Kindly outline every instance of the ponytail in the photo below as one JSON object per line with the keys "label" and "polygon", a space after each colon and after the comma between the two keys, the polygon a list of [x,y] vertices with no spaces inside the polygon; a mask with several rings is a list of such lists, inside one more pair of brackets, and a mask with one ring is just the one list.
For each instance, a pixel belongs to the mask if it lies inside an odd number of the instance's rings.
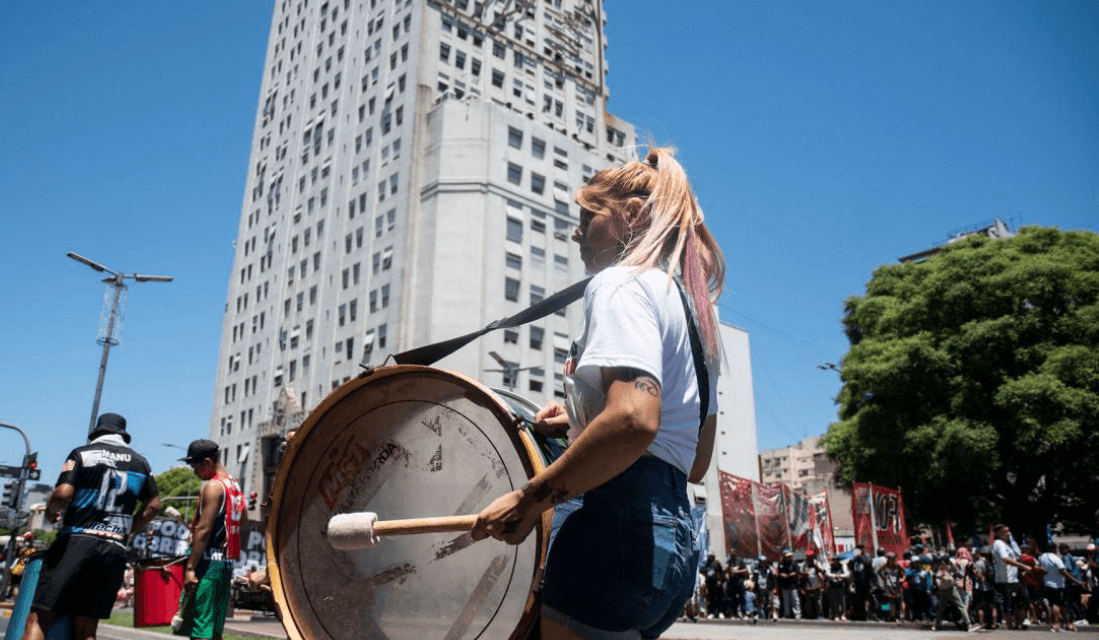
{"label": "ponytail", "polygon": [[621,167],[604,170],[595,175],[577,197],[578,203],[591,209],[608,200],[642,199],[642,203],[631,226],[631,232],[624,242],[620,264],[645,269],[663,267],[671,278],[679,270],[686,293],[694,308],[707,364],[715,369],[719,368],[721,348],[716,316],[712,307],[723,289],[725,265],[722,252],[706,226],[703,213],[698,204],[684,169],[674,158],[674,148],[650,148],[644,162],[631,162]]}

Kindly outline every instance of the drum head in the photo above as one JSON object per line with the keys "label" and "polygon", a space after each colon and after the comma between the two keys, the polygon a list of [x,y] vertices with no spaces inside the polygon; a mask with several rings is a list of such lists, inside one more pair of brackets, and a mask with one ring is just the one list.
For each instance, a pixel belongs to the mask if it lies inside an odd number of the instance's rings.
{"label": "drum head", "polygon": [[384,367],[337,390],[312,412],[292,440],[279,469],[272,498],[267,551],[275,598],[290,637],[311,639],[386,638],[393,640],[512,640],[525,637],[535,616],[535,594],[548,535],[549,511],[525,542],[515,547],[490,539],[474,543],[467,532],[384,537],[375,546],[351,552],[332,549],[324,535],[332,515],[370,511],[381,520],[475,514],[505,492],[518,488],[544,466],[528,435],[517,428],[508,407],[487,389],[463,376],[421,366]]}

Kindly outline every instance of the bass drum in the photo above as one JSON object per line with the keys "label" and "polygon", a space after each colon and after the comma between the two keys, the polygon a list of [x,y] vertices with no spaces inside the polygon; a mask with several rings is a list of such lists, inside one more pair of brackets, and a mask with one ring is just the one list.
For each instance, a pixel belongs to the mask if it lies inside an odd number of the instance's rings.
{"label": "bass drum", "polygon": [[561,441],[536,442],[528,426],[533,404],[509,392],[496,393],[464,376],[433,368],[403,365],[374,369],[330,394],[308,417],[290,441],[275,480],[266,535],[269,572],[278,612],[291,640],[382,638],[393,640],[517,640],[527,637],[537,616],[537,597],[550,529],[551,510],[523,543],[514,547],[489,539],[474,543],[468,533],[421,534],[383,538],[375,546],[351,552],[333,549],[326,540],[327,522],[336,514],[370,511],[381,520],[476,514],[498,496],[522,486],[551,460]]}

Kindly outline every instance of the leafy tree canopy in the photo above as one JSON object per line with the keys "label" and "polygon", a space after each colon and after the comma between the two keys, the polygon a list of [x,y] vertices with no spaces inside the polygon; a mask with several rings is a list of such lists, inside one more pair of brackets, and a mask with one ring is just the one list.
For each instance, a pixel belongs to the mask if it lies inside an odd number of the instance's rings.
{"label": "leafy tree canopy", "polygon": [[923,262],[883,266],[875,271],[865,294],[845,300],[844,327],[851,344],[842,366],[843,387],[837,399],[840,421],[831,425],[823,441],[828,454],[840,461],[844,481],[869,481],[903,489],[908,514],[917,521],[940,522],[948,518],[967,529],[1002,520],[1039,537],[1048,523],[1062,523],[1068,530],[1085,531],[1094,526],[1099,493],[1099,234],[1028,226],[1014,238],[995,240],[977,236],[953,244]]}
{"label": "leafy tree canopy", "polygon": [[197,507],[197,498],[200,493],[202,482],[189,467],[176,467],[156,476],[155,478],[162,503],[161,515],[168,506],[174,506],[189,523],[193,517],[194,512]]}

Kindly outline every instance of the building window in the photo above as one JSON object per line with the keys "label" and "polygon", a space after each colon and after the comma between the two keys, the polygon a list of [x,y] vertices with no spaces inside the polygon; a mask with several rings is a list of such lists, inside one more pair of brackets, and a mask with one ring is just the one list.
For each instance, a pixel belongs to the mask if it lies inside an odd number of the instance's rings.
{"label": "building window", "polygon": [[532,284],[530,287],[530,304],[532,305],[536,304],[540,302],[544,299],[545,295],[545,291],[544,287]]}
{"label": "building window", "polygon": [[517,330],[509,329],[504,330],[504,340],[505,344],[517,344],[518,342],[519,334]]}
{"label": "building window", "polygon": [[494,68],[492,75],[492,84],[497,87],[502,88],[504,84],[505,76],[503,72]]}
{"label": "building window", "polygon": [[520,242],[522,239],[522,235],[523,225],[521,220],[509,217],[507,219],[507,240],[515,242]]}
{"label": "building window", "polygon": [[521,183],[522,175],[522,166],[509,162],[507,170],[507,181],[518,186]]}
{"label": "building window", "polygon": [[545,177],[532,171],[531,176],[531,191],[537,194],[543,194],[545,185]]}
{"label": "building window", "polygon": [[514,148],[522,148],[523,132],[517,128],[509,127],[508,130],[508,145]]}
{"label": "building window", "polygon": [[519,255],[509,252],[506,255],[505,263],[507,268],[510,268],[520,270],[522,267],[522,259]]}
{"label": "building window", "polygon": [[545,154],[545,143],[543,140],[536,138],[532,138],[532,155],[536,158],[543,158]]}
{"label": "building window", "polygon": [[541,350],[544,338],[544,328],[532,326],[530,329],[530,338],[529,345],[531,349]]}
{"label": "building window", "polygon": [[505,278],[505,298],[509,301],[517,302],[519,298],[520,282],[518,279],[510,278]]}

